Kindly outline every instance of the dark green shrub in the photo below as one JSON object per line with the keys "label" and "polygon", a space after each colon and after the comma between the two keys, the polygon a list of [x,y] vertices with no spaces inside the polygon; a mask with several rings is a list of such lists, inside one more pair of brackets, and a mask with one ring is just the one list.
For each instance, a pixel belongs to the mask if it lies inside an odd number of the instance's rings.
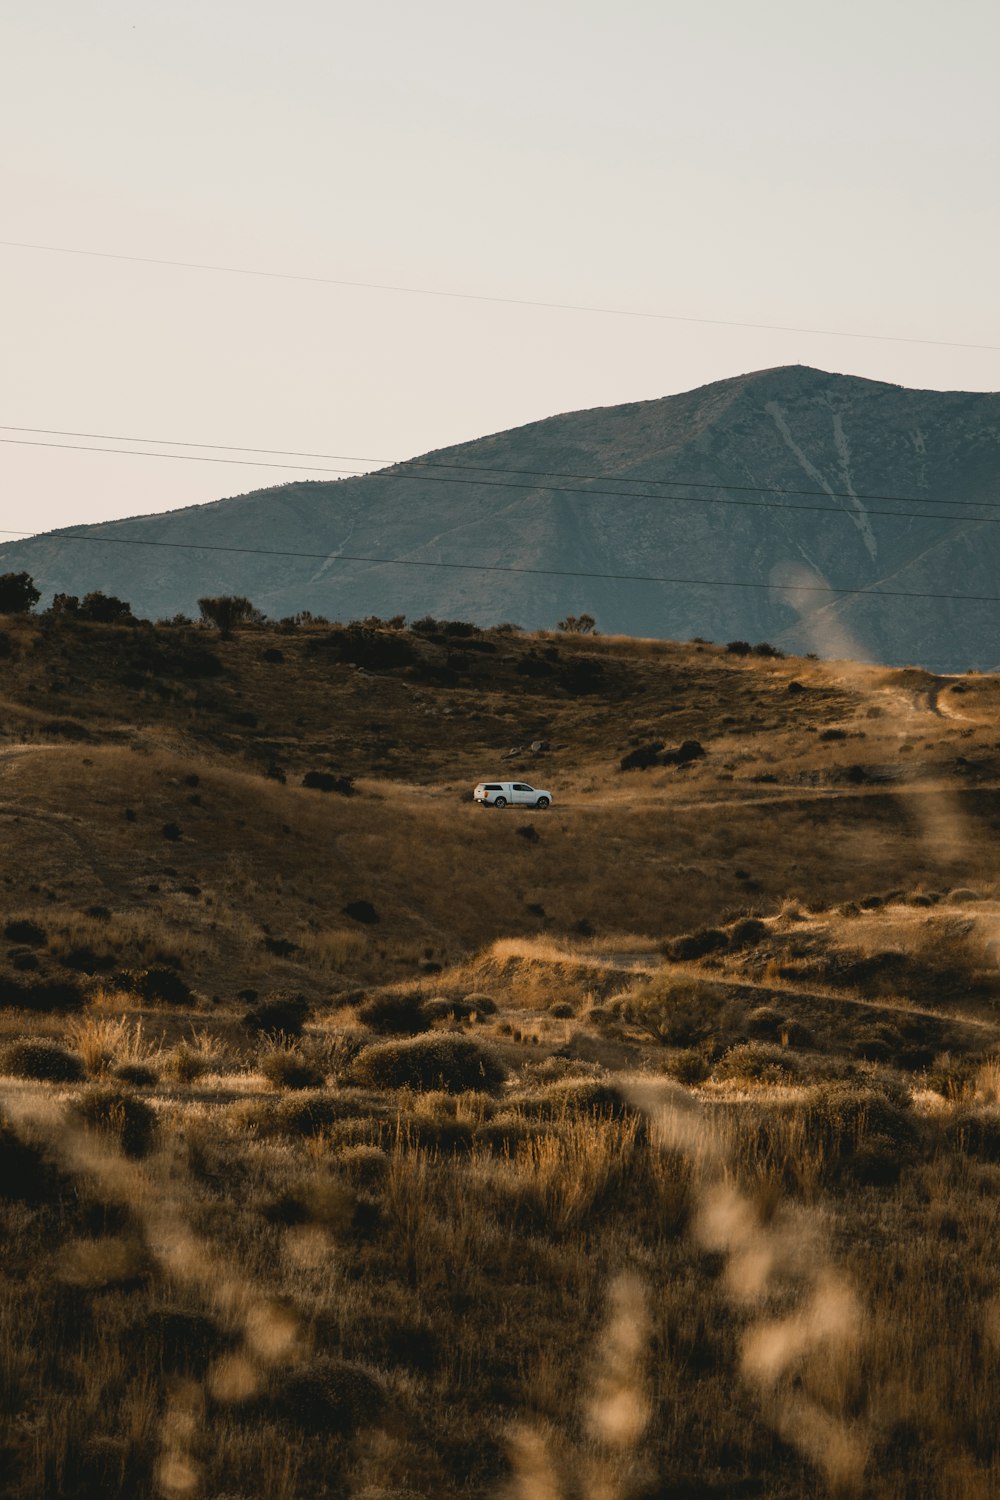
{"label": "dark green shrub", "polygon": [[628,753],[620,759],[619,769],[622,773],[634,770],[644,770],[659,763],[659,757],[664,748],[663,742],[655,742],[637,748]]}
{"label": "dark green shrub", "polygon": [[746,1020],[746,1031],[751,1039],[764,1041],[779,1042],[782,1019],[780,1012],[770,1006],[764,1005],[757,1007],[748,1013]]}
{"label": "dark green shrub", "polygon": [[872,1135],[862,1141],[855,1151],[844,1159],[841,1175],[861,1186],[878,1187],[893,1187],[899,1180],[904,1162],[904,1154],[897,1143],[884,1136]]}
{"label": "dark green shrub", "polygon": [[84,1075],[83,1064],[79,1058],[55,1042],[44,1038],[22,1038],[9,1043],[0,1050],[0,1072],[13,1076],[43,1081],[63,1083],[79,1081]]}
{"label": "dark green shrub", "polygon": [[26,572],[0,574],[0,614],[28,613],[32,611],[41,596],[30,575]]}
{"label": "dark green shrub", "polygon": [[992,1114],[964,1110],[948,1122],[945,1133],[949,1146],[965,1155],[971,1156],[983,1161],[1000,1162],[1000,1118]]}
{"label": "dark green shrub", "polygon": [[501,1086],[507,1075],[505,1067],[491,1050],[465,1037],[445,1034],[438,1034],[376,1044],[362,1050],[351,1067],[351,1076],[357,1083],[374,1088],[411,1088],[419,1090],[441,1090],[457,1093],[473,1090],[493,1091]]}
{"label": "dark green shrub", "polygon": [[357,1111],[358,1105],[337,1099],[333,1094],[316,1091],[308,1094],[304,1093],[278,1103],[274,1108],[270,1118],[271,1127],[280,1133],[303,1136],[317,1135],[343,1119],[352,1111]]}
{"label": "dark green shrub", "polygon": [[267,936],[263,940],[263,946],[268,953],[280,958],[288,958],[300,950],[298,944],[291,940],[279,937]]}
{"label": "dark green shrub", "polygon": [[274,995],[251,1007],[242,1018],[242,1025],[253,1034],[281,1034],[292,1036],[301,1034],[311,1008],[303,995]]}
{"label": "dark green shrub", "polygon": [[311,789],[315,789],[327,793],[334,792],[344,796],[351,796],[355,794],[354,777],[312,770],[305,773],[302,779],[302,786]]}
{"label": "dark green shrub", "polygon": [[246,596],[223,596],[206,597],[198,600],[201,617],[204,621],[216,627],[224,638],[229,636],[234,629],[263,623],[265,616]]}
{"label": "dark green shrub", "polygon": [[257,1065],[259,1070],[274,1087],[298,1090],[322,1087],[324,1080],[322,1072],[301,1053],[292,1048],[276,1047],[265,1052],[259,1057]]}
{"label": "dark green shrub", "polygon": [[167,1307],[152,1309],[132,1322],[124,1331],[122,1345],[136,1365],[168,1375],[201,1376],[213,1360],[234,1347],[234,1337],[219,1328],[213,1320],[200,1313]]}
{"label": "dark green shrub", "polygon": [[694,961],[708,955],[728,948],[730,939],[725,932],[715,928],[703,928],[693,933],[682,935],[663,944],[663,951],[666,957],[674,961]]}
{"label": "dark green shrub", "polygon": [[669,1074],[679,1082],[691,1086],[699,1084],[706,1079],[711,1071],[711,1063],[704,1053],[694,1048],[689,1048],[677,1052],[667,1065]]}
{"label": "dark green shrub", "polygon": [[727,643],[726,648],[727,653],[739,656],[749,656],[753,649],[748,641],[741,640],[734,640]]}
{"label": "dark green shrub", "polygon": [[8,976],[0,976],[0,1005],[40,1012],[68,1012],[82,1008],[85,997],[79,986],[72,981],[52,980],[18,980]]}
{"label": "dark green shrub", "polygon": [[542,1091],[519,1097],[516,1101],[522,1113],[538,1119],[553,1120],[568,1114],[573,1115],[588,1114],[620,1119],[628,1113],[630,1108],[621,1091],[612,1084],[599,1079],[583,1078],[569,1078],[551,1084]]}
{"label": "dark green shrub", "polygon": [[75,612],[79,619],[95,623],[136,625],[137,622],[132,612],[130,604],[115,596],[96,591],[84,595]]}
{"label": "dark green shrub", "polygon": [[912,1117],[905,1109],[905,1091],[886,1088],[859,1087],[849,1082],[840,1081],[813,1087],[805,1107],[807,1129],[811,1139],[824,1147],[826,1155],[832,1161],[852,1156],[866,1140],[877,1136],[899,1150],[911,1148],[916,1139],[916,1128]]}
{"label": "dark green shrub", "polygon": [[47,932],[38,924],[28,919],[15,919],[6,923],[3,930],[3,936],[9,942],[34,946],[44,946],[47,941]]}
{"label": "dark green shrub", "polygon": [[383,1035],[416,1035],[430,1030],[431,1018],[426,1012],[425,1003],[418,993],[405,994],[378,994],[363,1003],[357,1010],[358,1018],[373,1031]]}
{"label": "dark green shrub", "polygon": [[[689,982],[677,984],[655,984],[615,1002],[622,1020],[641,1029],[656,1041],[671,1047],[690,1047],[709,1040],[727,1023],[729,1006],[720,990],[705,985]],[[601,1014],[598,1025],[609,1015],[607,1007],[595,1007]],[[585,1019],[594,1020],[593,1009]]]}
{"label": "dark green shrub", "polygon": [[687,765],[698,759],[703,758],[707,752],[698,740],[687,740],[682,743],[678,749],[665,753],[663,757],[663,763],[667,765],[671,764],[681,766]]}
{"label": "dark green shrub", "polygon": [[125,1063],[114,1069],[114,1076],[122,1082],[135,1087],[150,1087],[155,1085],[159,1079],[155,1070],[143,1064],[131,1064]]}
{"label": "dark green shrub", "polygon": [[746,1078],[765,1082],[780,1083],[787,1082],[799,1072],[800,1061],[781,1047],[757,1041],[731,1046],[713,1068],[713,1076],[720,1080]]}
{"label": "dark green shrub", "polygon": [[765,922],[756,918],[745,918],[733,924],[730,930],[730,944],[735,949],[745,948],[757,945],[765,940],[769,934],[769,930]]}
{"label": "dark green shrub", "polygon": [[56,1191],[58,1178],[37,1147],[21,1138],[4,1118],[0,1115],[0,1200],[36,1203],[48,1202]]}
{"label": "dark green shrub", "polygon": [[84,1003],[84,992],[70,980],[16,980],[8,975],[0,975],[0,1005],[9,1005],[25,1011],[79,1011]]}
{"label": "dark green shrub", "polygon": [[172,969],[161,967],[153,967],[146,969],[127,971],[123,976],[124,985],[143,1000],[181,1006],[192,1006],[196,1000],[194,994],[183,978]]}
{"label": "dark green shrub", "polygon": [[464,996],[464,1004],[472,1009],[479,1015],[495,1015],[497,1011],[497,1004],[490,995],[479,992],[472,992]]}
{"label": "dark green shrub", "polygon": [[387,1414],[388,1404],[385,1388],[375,1375],[358,1364],[325,1357],[321,1357],[274,1376],[267,1404],[276,1418],[305,1432],[350,1437],[366,1428],[379,1425]]}
{"label": "dark green shrub", "polygon": [[150,1106],[133,1094],[111,1087],[95,1086],[83,1092],[74,1102],[74,1111],[84,1125],[112,1138],[127,1157],[140,1158],[148,1154],[154,1145],[156,1132],[156,1116]]}

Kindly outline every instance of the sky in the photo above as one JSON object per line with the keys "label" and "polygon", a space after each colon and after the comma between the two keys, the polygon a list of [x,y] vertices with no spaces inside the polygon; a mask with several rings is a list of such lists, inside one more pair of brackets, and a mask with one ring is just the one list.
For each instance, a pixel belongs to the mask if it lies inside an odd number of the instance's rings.
{"label": "sky", "polygon": [[[996,246],[1000,237],[1000,119],[995,86],[1000,10],[992,0],[844,0],[834,6],[807,0],[509,0],[501,7],[446,0],[210,0],[6,0],[0,20],[0,318],[0,529],[33,531],[196,504],[337,467],[364,469],[568,410],[664,396],[746,371],[792,362],[933,389],[1000,390],[1000,301],[996,294]],[[338,458],[270,457],[305,471],[147,455],[199,452],[178,444],[278,449]],[[660,314],[656,318],[520,305],[520,301]],[[30,442],[142,449],[142,455],[24,445]],[[156,259],[280,274],[267,276],[147,263]],[[122,443],[7,429],[123,435]]]}

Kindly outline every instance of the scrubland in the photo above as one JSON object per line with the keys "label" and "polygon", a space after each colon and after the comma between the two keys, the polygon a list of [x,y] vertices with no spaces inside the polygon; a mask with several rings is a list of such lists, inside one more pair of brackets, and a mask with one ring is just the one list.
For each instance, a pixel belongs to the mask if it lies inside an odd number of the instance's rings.
{"label": "scrubland", "polygon": [[[187,626],[105,627],[27,619],[3,623],[0,695],[0,1494],[16,1497],[130,1497],[579,1500],[752,1496],[988,1497],[1000,1492],[1000,1198],[1000,889],[993,850],[1000,813],[1000,684],[727,651],[721,646],[489,632],[259,627],[223,641]],[[475,780],[504,775],[553,789],[554,808],[483,812],[467,799]],[[618,768],[635,750],[650,751],[647,770]]]}

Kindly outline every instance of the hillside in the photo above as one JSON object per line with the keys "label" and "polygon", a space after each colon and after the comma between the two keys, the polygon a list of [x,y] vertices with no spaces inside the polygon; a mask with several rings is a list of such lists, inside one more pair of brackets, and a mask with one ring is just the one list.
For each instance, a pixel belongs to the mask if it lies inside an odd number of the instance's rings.
{"label": "hillside", "polygon": [[[946,670],[989,669],[997,662],[995,602],[961,603],[938,595],[994,595],[1000,530],[980,502],[995,503],[1000,490],[1000,395],[913,390],[796,366],[744,375],[673,397],[558,416],[433,453],[375,474],[333,482],[294,483],[196,507],[76,529],[92,541],[61,541],[59,532],[0,547],[0,571],[28,570],[46,593],[113,592],[152,618],[195,612],[198,596],[230,592],[248,595],[274,619],[307,610],[332,619],[426,615],[551,628],[566,614],[593,613],[604,630],[641,636],[770,639],[795,649]],[[848,595],[837,601],[760,586],[818,581],[837,587],[911,596],[882,601]],[[574,573],[723,581],[728,587],[565,576]],[[486,573],[422,564],[475,563],[510,571]]]}
{"label": "hillside", "polygon": [[[100,625],[45,614],[3,619],[0,654],[0,1496],[7,1500],[130,1500],[139,1495],[285,1500],[507,1500],[599,1495],[609,1500],[985,1497],[1000,1489],[997,1208],[1000,1179],[1000,904],[995,851],[1000,821],[1000,680],[732,651],[705,643],[435,627],[258,626],[226,638],[192,625]],[[475,781],[499,775],[552,789],[553,807],[486,811],[469,800]]]}

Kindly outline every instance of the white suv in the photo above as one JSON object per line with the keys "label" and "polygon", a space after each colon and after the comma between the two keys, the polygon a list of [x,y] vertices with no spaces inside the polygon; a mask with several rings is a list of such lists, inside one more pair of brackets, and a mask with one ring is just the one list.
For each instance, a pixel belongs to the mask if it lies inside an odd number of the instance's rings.
{"label": "white suv", "polygon": [[540,809],[548,808],[553,800],[549,791],[534,788],[523,782],[498,782],[484,783],[477,784],[474,793],[474,800],[485,806],[500,808],[510,805],[531,806]]}

